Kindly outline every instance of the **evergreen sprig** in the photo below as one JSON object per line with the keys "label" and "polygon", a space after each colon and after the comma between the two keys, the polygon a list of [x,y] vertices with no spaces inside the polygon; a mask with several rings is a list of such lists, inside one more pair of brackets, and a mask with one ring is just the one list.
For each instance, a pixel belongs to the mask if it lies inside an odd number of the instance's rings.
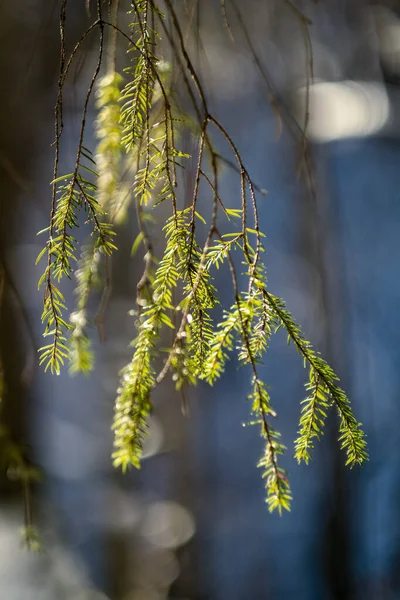
{"label": "evergreen sprig", "polygon": [[77,301],[76,310],[70,315],[71,331],[69,340],[70,360],[70,370],[71,374],[78,373],[88,374],[93,369],[94,363],[94,355],[91,346],[91,342],[87,332],[88,320],[87,307],[90,294],[94,288],[99,288],[101,284],[101,279],[99,271],[99,267],[101,260],[101,254],[99,249],[93,241],[91,244],[83,248],[81,257],[75,274],[77,282],[76,289]]}
{"label": "evergreen sprig", "polygon": [[280,455],[284,454],[286,447],[280,441],[280,433],[273,429],[267,420],[269,415],[275,418],[276,414],[271,407],[269,394],[266,387],[265,383],[258,379],[253,378],[253,387],[249,399],[252,403],[252,412],[258,420],[253,424],[258,423],[261,427],[261,435],[265,442],[265,448],[264,453],[257,466],[263,470],[263,476],[267,493],[266,499],[270,512],[277,510],[281,514],[283,509],[290,510],[290,505],[292,498],[289,481],[285,470],[279,466],[278,460]]}
{"label": "evergreen sprig", "polygon": [[[307,450],[310,446],[311,437],[317,437],[321,434],[325,410],[329,403],[336,406],[340,419],[340,427],[339,427],[341,447],[347,454],[347,465],[363,464],[367,458],[365,435],[362,430],[362,424],[356,420],[345,392],[336,384],[338,377],[322,357],[312,347],[311,343],[306,339],[290,313],[286,308],[283,300],[276,297],[266,290],[263,290],[265,300],[274,312],[287,332],[288,340],[293,342],[296,348],[310,369],[310,379],[307,387],[311,392],[311,402],[306,402],[303,411],[299,438],[296,441],[296,456],[299,461],[303,460],[307,461],[309,457]],[[313,431],[318,435],[313,436],[309,431],[310,426]]]}
{"label": "evergreen sprig", "polygon": [[295,442],[295,455],[299,463],[303,461],[307,463],[311,460],[311,452],[314,448],[313,439],[320,440],[328,411],[331,405],[329,391],[326,385],[320,378],[319,374],[311,367],[309,371],[309,382],[305,385],[309,394],[306,399],[301,402],[303,406],[300,419],[299,437]]}
{"label": "evergreen sprig", "polygon": [[230,359],[230,354],[234,348],[235,334],[239,326],[240,319],[239,316],[239,311],[236,305],[229,311],[224,311],[224,316],[218,325],[208,353],[207,359],[204,361],[202,377],[205,381],[211,385],[223,374],[226,362]]}
{"label": "evergreen sprig", "polygon": [[160,330],[164,325],[172,329],[171,312],[174,308],[172,301],[172,290],[178,285],[179,275],[177,264],[186,240],[186,210],[177,213],[168,220],[164,228],[167,242],[163,258],[154,274],[148,272],[137,299],[139,314],[137,324],[138,334],[133,344],[135,350],[131,361],[122,371],[115,408],[113,428],[115,433],[115,450],[113,456],[114,466],[121,466],[125,470],[130,464],[139,468],[142,451],[143,438],[147,432],[147,418],[151,410],[150,394],[155,383],[154,359],[156,354],[156,343],[160,337]]}
{"label": "evergreen sprig", "polygon": [[50,231],[50,237],[45,247],[37,257],[37,263],[46,253],[48,259],[46,268],[38,283],[38,287],[45,287],[42,321],[45,325],[44,337],[51,337],[52,342],[40,348],[40,364],[44,364],[45,370],[50,369],[52,373],[59,374],[64,361],[70,358],[70,350],[67,343],[66,332],[73,327],[63,318],[63,313],[66,309],[64,297],[58,286],[54,285],[54,279],[59,283],[63,277],[71,278],[74,262],[76,262],[77,242],[70,231],[79,226],[79,213],[81,209],[85,209],[87,216],[87,222],[91,223],[95,240],[95,250],[108,257],[116,248],[113,239],[115,234],[109,223],[103,220],[104,212],[95,196],[97,188],[95,183],[87,179],[81,172],[86,172],[97,178],[97,173],[93,170],[94,162],[88,150],[83,148],[79,152],[92,166],[78,162],[75,172],[55,179],[51,184],[59,186],[56,196],[57,200],[49,228],[43,231]]}
{"label": "evergreen sprig", "polygon": [[133,15],[134,20],[131,24],[131,34],[134,44],[128,51],[134,55],[132,62],[125,70],[128,81],[123,90],[120,99],[122,103],[121,118],[123,129],[122,143],[127,151],[134,150],[137,144],[143,139],[149,119],[149,114],[152,108],[152,97],[154,92],[155,80],[154,72],[157,66],[157,59],[153,51],[154,47],[154,38],[158,34],[150,27],[150,16],[154,8],[147,0],[134,0],[129,14]]}
{"label": "evergreen sprig", "polygon": [[121,106],[120,101],[121,93],[120,89],[123,79],[121,75],[113,71],[107,74],[98,81],[97,90],[96,106],[98,113],[96,121],[96,136],[98,140],[95,157],[99,176],[97,181],[98,193],[98,200],[104,211],[108,213],[112,222],[120,222],[126,214],[125,202],[128,195],[121,190],[121,176],[123,164],[123,156],[121,114]]}
{"label": "evergreen sprig", "polygon": [[152,364],[157,336],[157,329],[151,307],[140,316],[138,323],[139,334],[133,344],[135,349],[132,360],[122,371],[118,394],[115,404],[115,413],[113,427],[115,435],[113,459],[114,465],[121,468],[124,472],[131,464],[139,469],[142,452],[142,442],[147,433],[147,421],[151,408],[150,393],[154,384],[154,369]]}

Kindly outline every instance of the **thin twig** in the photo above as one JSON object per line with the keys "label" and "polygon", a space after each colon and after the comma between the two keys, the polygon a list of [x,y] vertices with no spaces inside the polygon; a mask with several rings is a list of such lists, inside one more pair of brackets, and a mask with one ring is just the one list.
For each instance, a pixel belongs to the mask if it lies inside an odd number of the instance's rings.
{"label": "thin twig", "polygon": [[220,0],[220,5],[223,22],[225,28],[232,42],[234,42],[234,37],[228,20],[225,0]]}

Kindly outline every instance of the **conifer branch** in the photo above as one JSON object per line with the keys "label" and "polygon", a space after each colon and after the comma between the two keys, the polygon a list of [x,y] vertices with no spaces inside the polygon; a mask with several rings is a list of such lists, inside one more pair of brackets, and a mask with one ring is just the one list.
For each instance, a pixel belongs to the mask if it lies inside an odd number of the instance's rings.
{"label": "conifer branch", "polygon": [[[311,369],[310,382],[314,390],[313,401],[309,409],[313,409],[315,402],[319,397],[322,410],[327,407],[327,394],[336,406],[340,419],[340,439],[342,448],[347,454],[347,465],[363,464],[367,458],[365,437],[359,422],[355,418],[351,409],[349,400],[343,390],[336,385],[338,378],[331,368],[304,337],[299,327],[286,309],[283,301],[275,297],[268,290],[263,290],[264,297],[283,325],[287,332],[288,336]],[[301,435],[297,443],[296,455],[299,461],[308,457],[307,453],[300,449],[306,444]],[[313,421],[318,428],[315,415]]]}
{"label": "conifer branch", "polygon": [[[304,336],[282,300],[270,294],[262,257],[263,247],[256,195],[266,193],[254,182],[229,131],[209,110],[206,91],[192,61],[176,7],[171,0],[165,0],[165,16],[155,0],[133,0],[131,4],[129,34],[120,29],[116,16],[118,2],[108,22],[102,18],[101,1],[97,0],[97,16],[67,57],[65,49],[65,20],[67,0],[63,0],[60,19],[61,55],[56,113],[53,194],[48,243],[37,259],[47,253],[47,266],[38,284],[45,287],[43,318],[46,336],[52,337],[52,343],[41,348],[41,362],[57,374],[64,360],[70,360],[70,370],[88,372],[94,363],[88,332],[88,301],[91,291],[102,285],[101,268],[115,250],[114,228],[134,206],[140,232],[132,246],[132,255],[140,245],[144,250],[144,267],[136,288],[135,333],[132,358],[121,372],[114,413],[114,465],[126,470],[129,466],[140,467],[144,438],[147,434],[153,389],[170,373],[178,391],[204,380],[212,386],[221,375],[233,354],[250,374],[250,399],[253,422],[260,426],[265,449],[258,465],[263,469],[269,510],[289,510],[292,498],[288,478],[279,461],[286,449],[273,425],[274,413],[266,384],[261,378],[259,364],[263,361],[272,335],[282,326],[309,368],[307,398],[303,401],[295,452],[297,460],[309,462],[315,440],[321,438],[328,408],[334,403],[340,416],[339,439],[350,467],[367,459],[365,437],[344,392],[337,385],[337,376]],[[94,28],[99,30],[98,62],[85,99],[75,165],[71,174],[58,177],[59,145],[62,128],[62,93],[68,72],[79,48]],[[189,205],[182,209],[177,173],[187,155],[178,149],[180,132],[185,128],[198,139],[198,152],[189,194]],[[214,309],[220,301],[214,272],[226,264],[231,272],[233,295],[231,306],[216,323]],[[165,247],[158,263],[147,211],[156,213],[159,203],[169,204],[171,214],[163,228]],[[232,208],[221,194],[219,163],[224,162],[239,178],[240,208]],[[97,83],[96,160],[83,145],[88,105]],[[67,324],[64,314],[67,309],[57,282],[75,273],[77,280],[77,305]],[[181,77],[190,108],[183,110],[162,52],[161,34],[171,51],[175,70]],[[93,232],[76,268],[77,245],[72,233],[83,209]],[[278,101],[254,49],[240,12],[231,2],[253,58],[269,90],[272,104]],[[312,57],[307,20],[288,0],[284,0],[304,28],[308,67],[307,86],[312,78]],[[115,41],[118,34],[125,43],[131,60],[122,78],[115,57]],[[212,214],[208,224],[198,212],[201,181],[212,199]],[[173,333],[162,369],[157,373],[156,362],[161,351],[159,343],[167,329]],[[232,252],[240,253],[247,270],[245,287],[241,292]],[[100,79],[105,28],[109,28],[108,73]],[[228,144],[228,157],[221,157],[213,136],[220,137]],[[221,234],[219,222],[236,222],[236,230]],[[206,225],[205,242],[199,243],[200,222]],[[225,26],[230,33],[224,1],[220,3]],[[107,278],[100,313],[110,287]],[[307,139],[308,108],[302,136]]]}

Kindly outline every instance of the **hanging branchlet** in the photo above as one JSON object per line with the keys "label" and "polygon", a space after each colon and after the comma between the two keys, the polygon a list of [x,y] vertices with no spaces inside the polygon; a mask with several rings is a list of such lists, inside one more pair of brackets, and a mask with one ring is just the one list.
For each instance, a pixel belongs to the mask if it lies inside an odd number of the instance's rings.
{"label": "hanging branchlet", "polygon": [[155,33],[150,26],[150,12],[153,8],[147,0],[134,0],[130,12],[134,19],[131,24],[131,35],[134,45],[128,51],[133,54],[132,64],[125,70],[128,81],[121,94],[121,101],[123,105],[121,112],[121,120],[123,128],[123,135],[122,142],[127,151],[134,149],[144,136],[149,113],[152,108],[152,97],[154,89],[155,79],[154,73],[157,63],[153,45],[153,38]]}
{"label": "hanging branchlet", "polygon": [[70,370],[71,374],[78,373],[88,374],[93,369],[94,363],[94,355],[91,347],[91,343],[87,329],[89,324],[88,309],[88,300],[93,289],[99,289],[102,283],[100,275],[101,252],[93,241],[91,244],[83,248],[81,257],[75,275],[77,282],[76,290],[77,300],[76,310],[70,315],[71,329],[69,341],[70,357]]}
{"label": "hanging branchlet", "polygon": [[147,432],[147,418],[151,410],[150,394],[155,383],[154,361],[156,354],[156,344],[160,337],[160,331],[163,327],[174,328],[171,318],[171,313],[174,309],[172,302],[172,290],[176,288],[179,280],[178,261],[186,242],[187,211],[182,211],[170,217],[164,228],[167,242],[164,255],[154,274],[149,272],[146,278],[146,289],[141,289],[137,300],[139,315],[137,322],[138,335],[133,344],[135,350],[131,362],[122,370],[116,403],[113,428],[115,433],[115,450],[113,456],[114,466],[121,466],[124,470],[131,465],[139,468],[142,449],[143,439]]}
{"label": "hanging branchlet", "polygon": [[147,433],[147,422],[151,409],[150,393],[154,384],[154,369],[152,365],[157,337],[157,329],[154,323],[154,317],[150,307],[140,315],[137,325],[139,333],[133,344],[135,349],[132,361],[123,369],[115,405],[115,414],[113,428],[115,435],[113,459],[115,467],[121,467],[124,472],[131,464],[139,469],[142,452],[143,439]]}
{"label": "hanging branchlet", "polygon": [[239,325],[239,313],[236,305],[229,311],[225,311],[223,320],[219,323],[206,360],[203,366],[202,378],[212,386],[218,378],[222,376],[226,363],[230,359],[230,354],[234,348],[235,333]]}
{"label": "hanging branchlet", "polygon": [[292,342],[302,357],[306,366],[308,365],[311,372],[307,388],[312,393],[313,401],[305,404],[300,431],[300,436],[296,442],[296,456],[299,461],[303,459],[307,461],[307,453],[303,454],[301,448],[310,444],[304,440],[309,435],[303,430],[304,420],[311,420],[313,429],[320,435],[322,422],[315,419],[315,407],[320,406],[323,412],[318,412],[321,418],[327,407],[329,398],[329,404],[336,406],[340,421],[339,428],[341,447],[347,454],[347,465],[363,464],[367,458],[365,435],[362,430],[362,424],[356,420],[345,392],[337,385],[338,377],[331,368],[304,336],[299,327],[286,307],[283,300],[276,297],[266,290],[263,290],[265,300],[274,312],[281,325],[287,332],[288,342]]}
{"label": "hanging branchlet", "polygon": [[65,333],[73,327],[63,318],[63,313],[66,308],[63,295],[59,288],[54,284],[54,280],[60,282],[63,277],[71,278],[77,258],[77,241],[70,232],[79,225],[79,213],[83,208],[87,215],[87,222],[91,224],[95,238],[95,250],[101,254],[108,256],[116,249],[113,239],[115,235],[109,223],[103,220],[104,213],[95,195],[97,190],[96,183],[88,179],[86,173],[96,178],[98,174],[93,170],[94,162],[88,150],[82,147],[79,154],[80,160],[86,158],[86,163],[78,162],[74,173],[60,177],[51,183],[55,185],[59,184],[58,197],[51,225],[52,235],[38,257],[37,262],[46,254],[49,258],[47,266],[38,284],[39,288],[45,285],[44,308],[42,315],[42,320],[45,324],[44,336],[52,339],[51,343],[44,346],[40,349],[40,364],[44,364],[46,370],[50,368],[51,372],[59,374],[61,366],[69,356],[69,349]]}
{"label": "hanging branchlet", "polygon": [[[230,134],[209,109],[207,96],[187,49],[178,14],[172,2],[165,0],[169,28],[155,0],[132,0],[129,36],[119,28],[115,18],[110,24],[102,18],[99,0],[97,18],[75,47],[68,60],[63,44],[56,131],[56,167],[58,163],[62,89],[68,70],[83,39],[97,28],[101,32],[99,63],[88,92],[74,173],[59,178],[55,167],[53,207],[47,245],[39,257],[46,253],[49,261],[39,284],[45,287],[43,319],[46,334],[53,342],[41,349],[41,362],[57,374],[65,358],[71,360],[71,370],[89,371],[93,359],[87,334],[89,293],[98,284],[102,255],[108,256],[115,250],[113,226],[118,220],[122,202],[125,212],[134,204],[140,231],[131,249],[144,248],[144,269],[137,285],[135,335],[132,358],[122,371],[115,404],[113,428],[115,437],[113,463],[125,471],[129,466],[140,467],[144,438],[147,434],[153,389],[170,373],[178,391],[204,380],[212,386],[223,373],[229,360],[235,355],[242,369],[249,371],[252,422],[260,426],[264,449],[258,465],[263,470],[269,511],[289,510],[292,498],[288,477],[279,460],[286,449],[273,425],[276,416],[260,369],[273,334],[283,328],[308,368],[307,397],[303,402],[295,451],[296,460],[309,462],[315,441],[321,438],[328,409],[335,405],[339,415],[339,440],[350,467],[367,459],[365,438],[344,391],[337,386],[338,378],[306,338],[281,299],[270,293],[263,261],[263,248],[256,195],[264,192],[254,183]],[[97,132],[96,167],[89,151],[82,146],[88,100],[100,68],[103,30],[107,26],[126,42],[131,61],[122,78],[117,72],[114,54],[111,71],[99,82],[97,94]],[[191,201],[183,203],[176,172],[187,155],[177,148],[177,133],[185,129],[198,139],[199,147],[192,187]],[[164,226],[165,248],[160,258],[155,256],[152,237],[145,218],[161,203],[169,205],[171,214]],[[221,160],[239,180],[240,209],[229,204],[219,191]],[[226,264],[232,279],[232,307],[222,310],[222,318],[216,320],[215,315],[220,299],[216,274]],[[169,70],[162,51],[161,32],[166,41],[190,108],[181,109],[171,86]],[[57,282],[76,273],[78,304],[68,323],[65,317],[66,306]],[[83,209],[92,228],[92,241],[84,251],[76,270],[77,243],[73,235]],[[204,182],[213,212],[208,224],[198,211],[199,191]],[[234,254],[239,254],[245,267],[245,286],[237,277]],[[218,151],[218,135],[229,149],[228,157],[222,157]],[[199,243],[199,224],[206,225],[205,242]],[[234,231],[221,232],[234,221]],[[171,341],[165,353],[166,332]],[[163,355],[165,359],[160,371],[158,363]],[[222,12],[226,22],[226,9],[222,1]]]}
{"label": "hanging branchlet", "polygon": [[[63,128],[62,123],[62,115],[63,89],[68,71],[79,44],[73,49],[70,59],[66,62],[65,45],[65,29],[67,0],[64,0],[61,7],[60,26],[61,50],[59,84],[56,107],[55,140],[55,151],[52,205],[49,229],[49,239],[44,249],[39,255],[37,261],[43,256],[47,255],[47,266],[39,282],[39,288],[44,285],[44,307],[41,320],[45,325],[44,337],[51,337],[51,343],[44,346],[39,350],[41,364],[53,373],[59,374],[64,361],[69,358],[69,349],[67,344],[66,333],[70,327],[63,316],[65,301],[62,293],[54,281],[60,282],[63,277],[71,277],[74,261],[76,261],[76,241],[71,232],[78,226],[78,213],[83,206],[87,212],[89,220],[93,223],[99,249],[107,256],[116,248],[112,240],[114,234],[109,225],[101,219],[103,212],[95,196],[96,183],[88,177],[97,178],[97,173],[93,170],[94,162],[91,153],[84,145],[87,114],[91,97],[102,63],[104,44],[104,23],[102,19],[102,9],[100,0],[97,3],[97,24],[99,31],[99,49],[97,63],[89,85],[84,104],[75,165],[72,173],[59,177],[58,172],[60,149],[60,140]],[[94,23],[86,33],[94,29]]]}
{"label": "hanging branchlet", "polygon": [[261,436],[265,441],[265,448],[264,453],[257,466],[263,470],[263,476],[267,493],[266,501],[271,512],[277,509],[281,515],[283,509],[290,510],[290,505],[292,498],[289,481],[285,470],[278,465],[279,456],[285,453],[286,448],[280,441],[280,433],[274,430],[268,421],[269,416],[275,417],[276,414],[271,407],[269,394],[266,387],[265,383],[255,377],[254,376],[252,384],[252,391],[248,398],[252,403],[252,412],[256,419],[252,424],[258,424],[261,428]]}
{"label": "hanging branchlet", "polygon": [[97,88],[96,108],[98,112],[96,122],[96,136],[98,140],[95,157],[99,176],[97,181],[98,193],[98,200],[104,211],[109,214],[111,222],[120,222],[125,215],[125,205],[126,193],[120,189],[121,183],[121,168],[123,164],[122,128],[121,123],[120,89],[123,79],[119,73],[110,72],[99,80]]}
{"label": "hanging branchlet", "polygon": [[197,381],[196,374],[197,363],[191,352],[190,343],[191,334],[190,329],[191,318],[188,319],[188,324],[184,331],[177,335],[174,345],[173,352],[171,355],[171,365],[172,379],[174,382],[177,391],[182,391],[185,384],[192,385],[196,385]]}
{"label": "hanging branchlet", "polygon": [[309,381],[306,388],[309,393],[308,397],[301,402],[303,406],[300,419],[299,437],[295,442],[295,453],[296,457],[299,462],[303,461],[307,463],[311,460],[311,452],[314,448],[313,438],[320,440],[327,415],[327,412],[331,404],[329,391],[326,385],[321,379],[319,374],[311,367],[309,373]]}
{"label": "hanging branchlet", "polygon": [[241,304],[242,319],[243,327],[245,328],[248,344],[242,344],[238,349],[238,358],[245,364],[258,363],[266,353],[273,329],[275,325],[275,317],[273,313],[263,300],[263,294],[261,289],[257,288],[252,288],[250,293],[244,294]]}
{"label": "hanging branchlet", "polygon": [[[184,282],[182,307],[188,307],[187,323],[189,331],[188,350],[193,359],[194,374],[197,378],[202,372],[204,362],[208,356],[211,344],[214,338],[214,324],[209,312],[218,304],[217,291],[213,284],[210,273],[202,262],[202,251],[195,243],[191,251],[188,238],[185,253],[181,256],[179,268]],[[199,280],[195,288],[193,284],[197,280]],[[186,252],[189,247],[189,253]]]}

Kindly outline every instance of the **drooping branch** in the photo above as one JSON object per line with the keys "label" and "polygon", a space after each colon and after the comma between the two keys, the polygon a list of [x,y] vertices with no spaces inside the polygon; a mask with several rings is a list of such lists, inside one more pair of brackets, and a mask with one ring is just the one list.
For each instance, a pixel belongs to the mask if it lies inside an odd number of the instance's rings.
{"label": "drooping branch", "polygon": [[[116,15],[118,4],[112,4],[113,16],[105,20],[98,0],[97,16],[67,58],[65,48],[65,18],[67,1],[63,0],[61,16],[61,53],[59,87],[56,109],[55,164],[49,240],[42,254],[48,255],[47,267],[40,283],[45,284],[44,322],[53,342],[42,349],[42,363],[57,373],[64,359],[73,359],[73,370],[88,371],[92,365],[87,328],[87,301],[92,288],[101,281],[98,266],[103,255],[109,256],[115,250],[114,227],[130,209],[135,212],[140,232],[131,249],[144,248],[144,269],[136,287],[136,329],[132,358],[122,371],[116,399],[113,428],[115,433],[114,464],[124,470],[132,465],[139,468],[154,388],[171,374],[178,391],[204,380],[211,385],[222,375],[229,358],[235,354],[250,376],[250,397],[254,420],[260,427],[265,449],[258,465],[263,469],[269,510],[289,510],[292,497],[288,478],[279,461],[286,449],[272,423],[275,416],[265,382],[260,377],[259,362],[268,350],[271,335],[283,327],[309,369],[309,379],[295,447],[297,460],[309,461],[314,440],[321,437],[327,409],[334,404],[340,416],[339,439],[351,466],[367,459],[365,438],[344,392],[338,387],[335,373],[312,347],[281,300],[270,293],[262,257],[263,239],[258,213],[258,194],[266,193],[254,181],[231,134],[211,110],[208,95],[192,59],[176,5],[165,0],[166,16],[155,0],[132,0],[129,34],[120,29]],[[62,130],[62,96],[67,74],[81,44],[94,29],[99,29],[99,58],[85,99],[75,164],[70,175],[58,177],[59,143]],[[183,130],[191,133],[199,143],[187,207],[181,209],[183,197],[177,174],[189,157],[178,148]],[[247,44],[277,112],[279,103],[235,3],[221,2],[221,14],[228,33],[233,34],[226,7],[231,6],[244,33]],[[53,282],[75,272],[78,279],[77,309],[72,316],[72,327],[64,319],[64,298]],[[77,270],[73,267],[77,246],[72,234],[84,207],[91,222],[95,241],[86,247]],[[162,229],[166,248],[160,257],[156,257],[151,231],[146,222],[149,210],[156,219],[159,203],[170,206],[170,215]],[[232,305],[217,322],[214,309],[220,302],[216,272],[225,263],[232,277]],[[240,208],[234,208],[221,193],[219,164],[223,161],[239,179]],[[83,143],[89,102],[97,85],[97,147],[94,159]],[[307,61],[307,97],[313,69],[312,52],[307,20],[289,0],[283,2],[299,20],[305,40]],[[119,73],[115,55],[116,34],[126,46],[131,61],[123,75]],[[111,32],[107,77],[98,80],[102,64],[105,27]],[[172,330],[172,341],[161,369],[157,365],[165,330]],[[240,288],[233,255],[238,253],[246,267],[246,284]],[[199,213],[198,205],[203,188],[212,210],[208,223]],[[218,136],[228,145],[228,156],[222,157],[217,146]],[[306,156],[308,101],[302,136]],[[173,56],[174,73],[164,58],[166,49]],[[234,231],[223,233],[221,222],[234,225]],[[176,91],[177,74],[183,83],[180,95]],[[206,225],[205,241],[200,241],[200,226]]]}

